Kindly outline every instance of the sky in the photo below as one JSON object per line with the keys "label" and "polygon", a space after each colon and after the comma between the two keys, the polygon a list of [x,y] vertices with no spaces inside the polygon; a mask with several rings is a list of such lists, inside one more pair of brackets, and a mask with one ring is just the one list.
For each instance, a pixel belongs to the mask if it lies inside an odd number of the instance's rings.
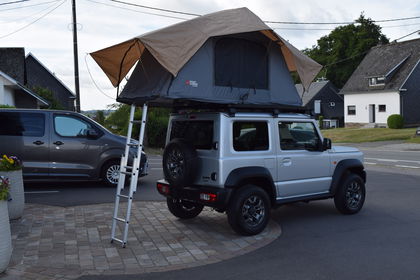
{"label": "sky", "polygon": [[[88,54],[95,51],[121,42],[150,31],[171,25],[193,17],[185,15],[175,14],[125,5],[109,0],[76,0],[78,31],[78,46],[81,105],[82,110],[106,109],[108,105],[115,103],[116,90],[102,71]],[[74,91],[73,39],[71,26],[72,18],[71,0],[29,0],[25,2],[1,5],[18,0],[0,0],[0,47],[24,47],[26,53],[31,53],[55,74],[66,85]],[[365,16],[374,20],[380,20],[420,16],[420,2],[416,0],[320,0],[316,1],[306,0],[287,1],[283,0],[173,0],[169,1],[159,0],[121,0],[130,3],[197,14],[204,14],[232,8],[247,7],[262,19],[268,21],[319,22],[342,22],[355,21],[363,11]],[[277,33],[299,49],[309,48],[316,45],[317,39],[328,34],[336,25],[301,25],[269,24]],[[420,18],[410,20],[381,23],[382,31],[390,40],[394,40],[420,29]],[[407,40],[420,38],[416,33],[401,40]],[[154,15],[158,14],[179,18],[171,18]]]}

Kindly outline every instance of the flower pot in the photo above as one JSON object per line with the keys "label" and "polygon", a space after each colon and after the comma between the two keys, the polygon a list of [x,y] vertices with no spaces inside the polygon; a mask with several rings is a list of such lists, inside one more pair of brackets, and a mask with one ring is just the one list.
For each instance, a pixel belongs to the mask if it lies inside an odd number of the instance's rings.
{"label": "flower pot", "polygon": [[9,217],[11,220],[20,218],[23,214],[24,206],[24,190],[23,183],[22,170],[18,170],[14,171],[0,171],[0,176],[5,176],[3,177],[9,178],[10,186],[10,191],[9,189],[10,196],[12,200],[8,202]]}
{"label": "flower pot", "polygon": [[0,200],[0,273],[2,273],[7,267],[9,263],[11,257],[12,251],[11,234],[7,202],[3,200]]}

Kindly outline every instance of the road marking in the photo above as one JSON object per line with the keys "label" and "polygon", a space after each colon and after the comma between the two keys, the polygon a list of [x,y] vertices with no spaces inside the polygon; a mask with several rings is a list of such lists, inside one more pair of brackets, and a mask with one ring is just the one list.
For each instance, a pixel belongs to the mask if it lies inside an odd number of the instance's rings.
{"label": "road marking", "polygon": [[365,164],[372,165],[377,165],[377,163],[369,162],[365,162]]}
{"label": "road marking", "polygon": [[420,167],[413,166],[401,165],[394,165],[397,167],[405,168],[420,169]]}
{"label": "road marking", "polygon": [[41,194],[54,193],[58,193],[61,191],[31,191],[29,192],[23,192],[26,194]]}
{"label": "road marking", "polygon": [[367,160],[386,161],[384,162],[402,162],[415,163],[420,164],[420,161],[409,160],[399,159],[391,159],[375,158],[364,158]]}

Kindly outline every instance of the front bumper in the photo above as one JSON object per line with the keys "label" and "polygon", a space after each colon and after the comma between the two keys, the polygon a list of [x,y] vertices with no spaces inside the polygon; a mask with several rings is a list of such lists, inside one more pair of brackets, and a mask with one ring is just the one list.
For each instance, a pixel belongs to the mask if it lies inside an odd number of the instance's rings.
{"label": "front bumper", "polygon": [[157,181],[157,189],[160,194],[166,197],[176,198],[193,202],[212,207],[218,209],[225,210],[229,202],[230,197],[232,193],[232,189],[228,189],[215,187],[205,186],[200,186],[194,185],[180,188],[171,186],[166,180],[162,179],[162,180]]}

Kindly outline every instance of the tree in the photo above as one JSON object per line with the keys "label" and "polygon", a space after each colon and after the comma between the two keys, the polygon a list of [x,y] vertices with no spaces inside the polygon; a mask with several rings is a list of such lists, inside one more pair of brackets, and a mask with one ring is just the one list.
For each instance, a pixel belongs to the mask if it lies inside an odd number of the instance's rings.
{"label": "tree", "polygon": [[65,109],[54,96],[52,91],[46,88],[35,86],[32,90],[40,96],[46,100],[47,100],[50,105],[48,108],[53,109],[59,110],[63,110]]}
{"label": "tree", "polygon": [[324,70],[318,76],[324,76],[339,88],[343,87],[348,79],[370,49],[376,45],[389,43],[389,39],[381,32],[381,27],[377,25],[369,18],[365,18],[363,12],[355,23],[335,28],[329,35],[322,37],[317,41],[317,45],[309,49],[303,50],[307,55],[324,66]]}
{"label": "tree", "polygon": [[104,112],[103,110],[98,110],[96,113],[95,119],[99,124],[104,125],[105,121],[105,117]]}

